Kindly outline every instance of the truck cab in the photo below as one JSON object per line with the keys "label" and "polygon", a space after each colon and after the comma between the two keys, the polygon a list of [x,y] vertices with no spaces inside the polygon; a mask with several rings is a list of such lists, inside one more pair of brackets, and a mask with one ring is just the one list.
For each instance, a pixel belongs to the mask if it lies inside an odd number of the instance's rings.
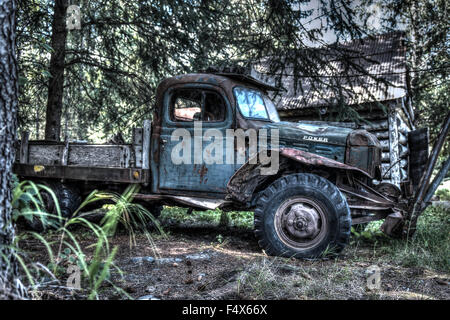
{"label": "truck cab", "polygon": [[[280,121],[275,107],[265,93],[263,84],[242,82],[223,76],[211,74],[193,74],[180,77],[175,77],[164,80],[157,89],[157,103],[153,121],[152,141],[151,145],[153,158],[152,165],[152,188],[154,192],[167,193],[181,192],[185,194],[201,193],[209,197],[225,198],[228,181],[243,163],[231,163],[226,159],[235,156],[228,153],[238,153],[237,149],[227,149],[227,131],[239,129],[246,130],[250,128],[258,129],[268,124]],[[171,157],[180,140],[174,140],[174,131],[184,129],[191,139],[190,144],[191,150],[186,162],[174,165]],[[211,142],[223,148],[221,154],[214,158],[214,163],[205,163],[202,158],[210,148]],[[207,135],[214,132],[214,137]]]}
{"label": "truck cab", "polygon": [[[286,153],[288,149],[303,151],[307,157],[309,153],[318,156],[324,162],[338,162],[348,169],[359,170],[364,172],[373,179],[380,179],[381,148],[376,138],[365,130],[354,130],[342,127],[334,127],[324,124],[305,124],[280,121],[276,108],[267,93],[271,90],[279,90],[251,78],[235,74],[189,74],[166,79],[161,82],[157,90],[155,111],[153,116],[151,152],[152,192],[158,193],[203,195],[207,197],[225,198],[227,194],[227,186],[231,178],[250,158],[248,134],[245,149],[246,160],[239,162],[238,149],[235,142],[232,150],[227,149],[227,132],[239,130],[248,131],[253,129],[257,133],[263,130],[267,131],[267,139],[270,139],[272,130],[278,132],[278,145]],[[190,150],[187,163],[174,164],[171,157],[181,140],[175,133],[183,128],[190,136]],[[216,157],[214,163],[205,163],[202,156],[208,152],[212,143],[223,146],[221,160]],[[234,164],[226,160],[231,156],[235,159]],[[213,132],[218,133],[212,137],[207,133]]]}

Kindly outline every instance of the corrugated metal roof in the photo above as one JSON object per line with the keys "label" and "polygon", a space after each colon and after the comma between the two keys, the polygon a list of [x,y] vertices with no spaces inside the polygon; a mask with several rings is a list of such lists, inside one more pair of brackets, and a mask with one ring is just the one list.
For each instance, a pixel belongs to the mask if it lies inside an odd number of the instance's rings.
{"label": "corrugated metal roof", "polygon": [[398,32],[379,35],[337,45],[318,49],[314,52],[326,62],[322,68],[316,69],[315,74],[311,74],[311,68],[298,68],[296,84],[293,72],[294,68],[288,65],[284,67],[284,71],[271,73],[268,70],[275,70],[270,58],[265,59],[253,66],[252,75],[256,78],[274,85],[282,72],[281,84],[287,91],[274,96],[274,102],[280,110],[305,108],[332,105],[343,100],[348,106],[367,102],[384,101],[399,98],[406,95],[406,48],[403,43],[402,34]]}

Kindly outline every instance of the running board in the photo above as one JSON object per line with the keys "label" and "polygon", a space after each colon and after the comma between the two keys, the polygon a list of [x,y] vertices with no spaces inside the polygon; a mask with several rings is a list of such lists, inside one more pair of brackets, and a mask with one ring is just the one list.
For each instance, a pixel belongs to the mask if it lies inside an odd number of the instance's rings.
{"label": "running board", "polygon": [[134,198],[148,201],[157,200],[172,200],[180,203],[184,205],[188,205],[197,208],[210,210],[214,210],[223,206],[223,205],[231,202],[226,200],[220,199],[216,199],[196,197],[181,196],[171,195],[147,194],[136,194]]}

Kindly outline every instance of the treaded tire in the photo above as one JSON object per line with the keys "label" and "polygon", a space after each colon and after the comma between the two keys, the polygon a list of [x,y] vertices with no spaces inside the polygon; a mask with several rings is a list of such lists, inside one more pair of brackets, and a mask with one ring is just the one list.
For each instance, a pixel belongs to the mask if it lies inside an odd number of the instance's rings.
{"label": "treaded tire", "polygon": [[[254,219],[254,232],[260,246],[268,255],[312,259],[321,257],[326,253],[338,253],[345,247],[349,240],[351,231],[351,218],[350,211],[345,196],[341,193],[337,187],[326,179],[313,174],[302,174],[293,174],[280,178],[271,184],[260,196],[257,201]],[[319,205],[322,209],[325,219],[326,226],[324,234],[319,242],[308,248],[299,248],[288,245],[281,239],[277,232],[275,218],[278,208],[289,199],[296,197],[301,197],[308,198]]]}
{"label": "treaded tire", "polygon": [[[62,217],[66,219],[71,218],[73,214],[78,208],[82,202],[82,199],[79,190],[75,187],[71,185],[65,184],[55,181],[38,181],[35,183],[44,185],[50,188],[54,192],[59,204],[60,212]],[[39,218],[36,217],[31,220],[26,222],[29,227],[33,230],[39,232],[45,231],[46,229],[42,222]],[[44,208],[48,213],[52,214],[57,215],[56,207],[53,202],[53,199],[49,196],[44,197]]]}
{"label": "treaded tire", "polygon": [[58,199],[61,213],[62,217],[67,218],[71,218],[73,214],[78,208],[82,204],[82,199],[78,190],[73,186],[65,184],[59,184],[56,190],[56,194]]}
{"label": "treaded tire", "polygon": [[139,204],[149,211],[153,216],[156,219],[158,219],[163,209],[163,205],[156,203],[145,201],[137,200],[139,201],[134,201],[138,204]]}
{"label": "treaded tire", "polygon": [[[159,216],[160,216],[164,206],[159,203],[155,202],[151,202],[139,200],[134,202],[142,206],[150,212],[156,220],[159,220]],[[156,228],[155,226],[155,222],[151,221],[147,221],[149,222],[145,225],[148,230],[155,230]]]}

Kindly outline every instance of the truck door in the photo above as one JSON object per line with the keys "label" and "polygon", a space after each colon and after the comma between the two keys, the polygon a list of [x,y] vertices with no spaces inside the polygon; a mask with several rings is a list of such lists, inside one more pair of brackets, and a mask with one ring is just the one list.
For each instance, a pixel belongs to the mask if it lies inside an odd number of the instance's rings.
{"label": "truck door", "polygon": [[196,84],[191,86],[173,87],[165,93],[161,133],[160,137],[161,141],[159,168],[159,189],[205,192],[213,196],[225,193],[227,183],[237,168],[235,164],[227,164],[226,157],[226,130],[232,127],[233,118],[230,103],[223,93],[213,86]]}

